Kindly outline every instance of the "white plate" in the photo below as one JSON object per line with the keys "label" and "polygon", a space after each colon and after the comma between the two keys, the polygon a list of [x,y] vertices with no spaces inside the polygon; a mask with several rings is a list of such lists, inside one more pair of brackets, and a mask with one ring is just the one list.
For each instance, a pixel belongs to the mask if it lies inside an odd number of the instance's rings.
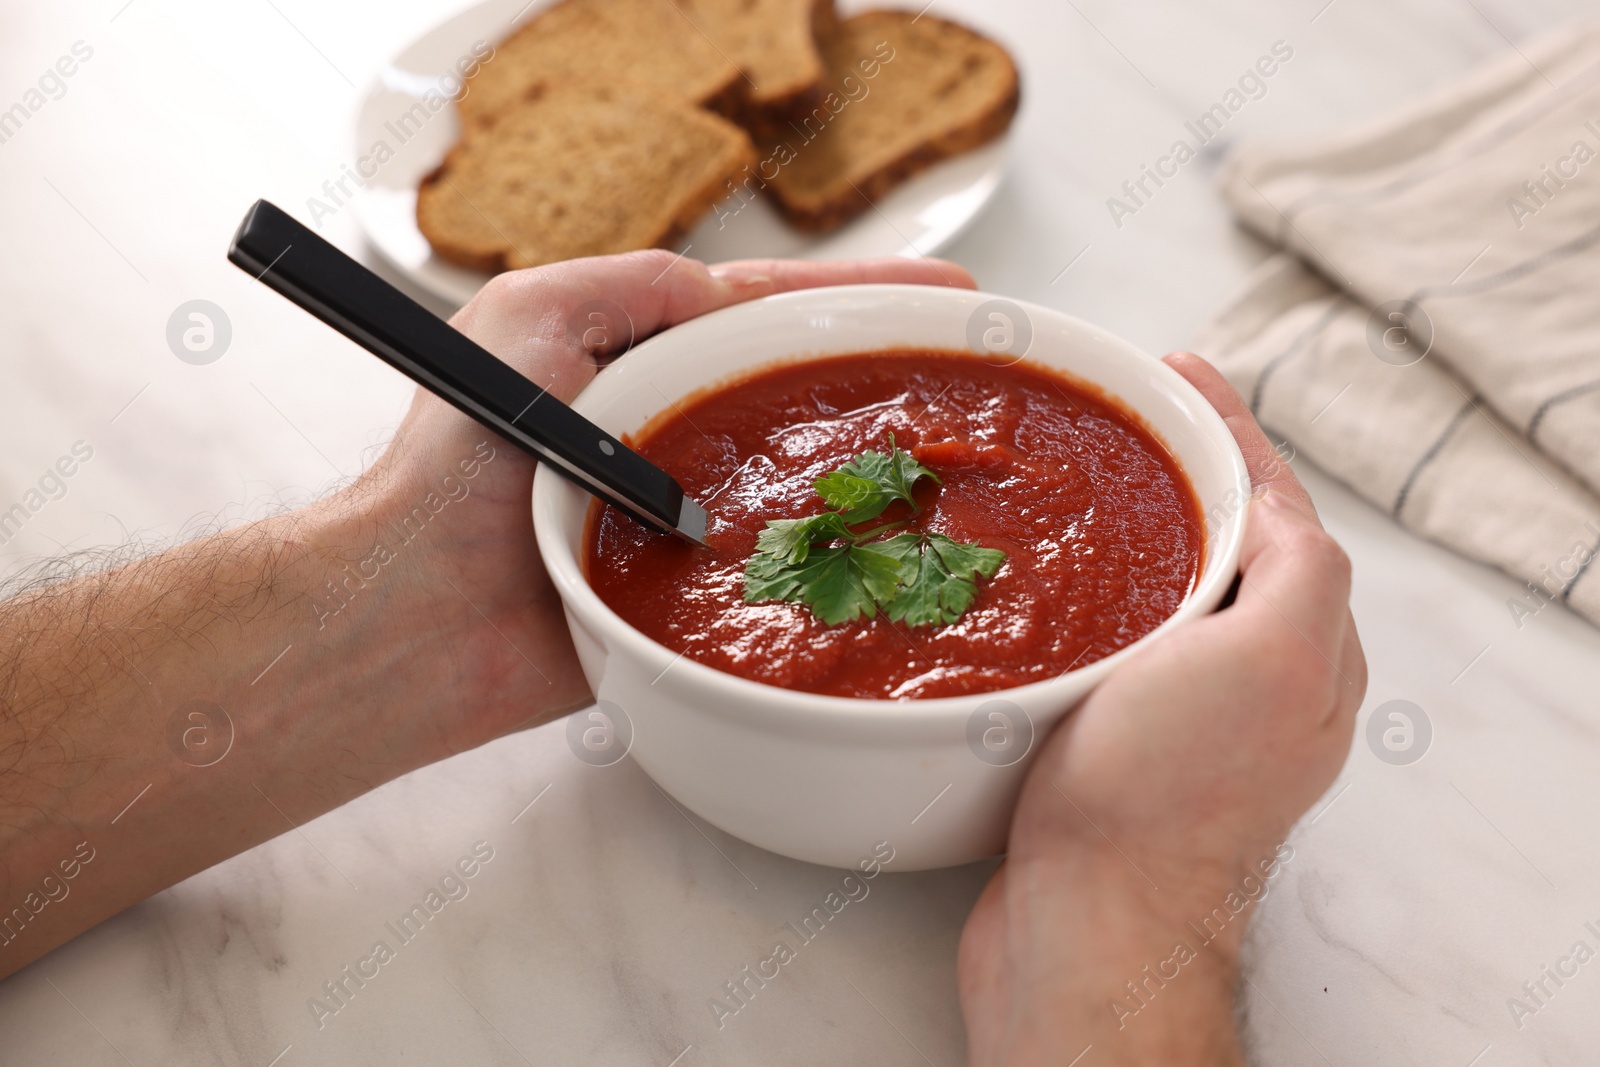
{"label": "white plate", "polygon": [[[357,217],[370,242],[414,282],[446,299],[465,304],[487,279],[488,275],[454,266],[433,255],[415,220],[416,186],[436,166],[457,137],[458,124],[453,103],[402,126],[402,119],[432,91],[448,98],[450,82],[440,80],[459,60],[470,60],[474,42],[498,43],[515,26],[556,0],[485,0],[433,28],[402,51],[378,74],[362,99],[356,119],[354,156],[365,183],[353,200]],[[706,261],[756,257],[845,258],[930,255],[945,245],[973,220],[999,187],[1008,143],[1003,138],[983,148],[945,162],[915,177],[879,201],[876,208],[829,235],[814,237],[791,229],[765,200],[750,201],[731,216],[738,204],[730,198],[720,222],[714,211],[678,245],[679,250]]]}

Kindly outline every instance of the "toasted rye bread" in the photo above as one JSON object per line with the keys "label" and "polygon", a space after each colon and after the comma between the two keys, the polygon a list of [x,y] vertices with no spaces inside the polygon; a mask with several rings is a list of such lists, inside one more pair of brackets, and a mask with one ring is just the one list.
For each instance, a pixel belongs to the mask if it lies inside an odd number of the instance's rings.
{"label": "toasted rye bread", "polygon": [[819,34],[830,32],[837,23],[833,0],[675,0],[679,8],[717,49],[741,70],[733,113],[746,126],[769,116],[778,117],[798,106],[816,103],[822,94],[824,63],[816,42]]}
{"label": "toasted rye bread", "polygon": [[620,84],[560,86],[534,95],[501,115],[491,130],[465,137],[418,189],[418,225],[439,256],[461,265],[491,271],[524,268],[566,259],[660,246],[675,240],[730,188],[729,181],[754,161],[754,149],[744,132],[725,120],[657,89]]}
{"label": "toasted rye bread", "polygon": [[737,68],[670,0],[564,0],[527,21],[504,40],[470,78],[457,102],[465,128],[490,126],[529,94],[558,85],[611,83],[620,79],[661,89],[697,104],[710,105],[738,91],[735,82],[743,83]]}
{"label": "toasted rye bread", "polygon": [[762,137],[762,160],[757,172],[786,218],[798,228],[818,232],[832,229],[867,209],[889,189],[932,164],[981,145],[1007,130],[1020,101],[1018,71],[1003,47],[959,25],[924,14],[887,10],[864,13],[842,21],[821,43],[831,89],[820,106],[791,123],[783,137]]}

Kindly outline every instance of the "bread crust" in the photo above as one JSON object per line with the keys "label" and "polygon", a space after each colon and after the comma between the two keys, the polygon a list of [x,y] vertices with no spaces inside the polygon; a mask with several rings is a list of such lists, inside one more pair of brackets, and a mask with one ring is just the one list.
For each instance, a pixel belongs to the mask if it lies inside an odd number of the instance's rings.
{"label": "bread crust", "polygon": [[[502,56],[500,68],[481,67],[465,83],[462,91],[457,97],[457,112],[465,129],[488,131],[515,104],[502,101],[497,104],[483,104],[481,100],[468,103],[474,81],[481,78],[500,78],[507,59]],[[547,27],[540,25],[553,16],[561,18],[564,9],[593,11],[595,7],[586,0],[561,0],[536,14],[515,28],[496,46],[499,52],[515,54],[519,40],[537,38]],[[698,93],[686,92],[681,85],[673,86],[671,91],[701,106],[717,110],[715,103],[731,93],[737,93],[744,80],[735,66],[727,65],[720,80],[706,83]],[[528,91],[538,92],[552,84],[569,84],[571,72],[558,72],[552,82],[540,77],[530,77],[522,88],[524,96]],[[609,75],[603,78],[591,76],[583,80],[598,82],[613,80]],[[674,0],[657,0],[667,8],[676,8]],[[697,45],[699,37],[690,37]]]}
{"label": "bread crust", "polygon": [[786,201],[769,185],[771,198],[789,224],[804,232],[823,233],[834,230],[868,210],[885,194],[910,178],[945,160],[980,147],[1002,135],[1009,127],[1020,105],[1020,82],[1014,75],[1009,93],[994,109],[976,120],[935,139],[916,146],[855,184],[856,188],[843,192],[839,198],[818,206],[795,204]]}
{"label": "bread crust", "polygon": [[[924,14],[918,20],[986,42],[1004,63],[1005,87],[984,112],[911,147],[864,176],[852,180],[828,198],[804,197],[774,181],[765,185],[766,195],[790,225],[809,234],[826,234],[873,207],[881,195],[940,162],[985,145],[1009,129],[1022,100],[1022,85],[1016,62],[1002,46],[957,21]],[[906,11],[874,10],[856,14],[851,21],[904,18]],[[783,135],[770,141],[786,141]]]}
{"label": "bread crust", "polygon": [[650,247],[665,248],[675,244],[707,214],[713,206],[725,197],[734,179],[747,168],[755,165],[757,158],[755,146],[746,138],[739,158],[731,162],[726,175],[713,177],[701,188],[686,198],[683,205],[666,228]]}
{"label": "bread crust", "polygon": [[[795,229],[811,233],[829,232],[867,211],[888,191],[939,162],[982,146],[1004,133],[1013,120],[1021,100],[1020,75],[1008,51],[990,41],[1004,61],[1005,88],[983,113],[914,145],[870,173],[825,197],[785,196],[779,186],[767,182],[763,187],[781,214]],[[768,143],[783,141],[794,119],[812,113],[827,98],[831,81],[825,49],[815,44],[818,75],[811,84],[756,104],[748,80],[735,73],[713,95],[684,103],[733,121],[741,139],[725,166],[696,188],[680,195],[680,201],[646,247],[666,247],[675,243],[733,189],[740,176],[757,167],[760,157],[750,134]],[[498,245],[487,251],[483,240],[462,244],[461,233],[451,234],[447,217],[431,219],[427,204],[461,164],[465,153],[477,146],[478,139],[494,137],[498,112],[488,122],[470,112],[464,114],[460,137],[441,162],[418,185],[417,226],[441,259],[464,268],[494,273],[526,266],[515,249]],[[841,26],[834,0],[811,0],[812,41],[824,41]],[[950,20],[924,15],[923,19],[987,41],[986,37]],[[879,9],[855,17],[904,18],[908,12]],[[542,82],[526,97],[529,104],[545,92]],[[535,18],[515,32],[528,33],[539,20]]]}
{"label": "bread crust", "polygon": [[785,128],[790,120],[806,114],[821,104],[827,94],[825,61],[816,43],[837,26],[838,20],[835,0],[812,0],[810,19],[814,72],[808,83],[764,100],[757,100],[749,87],[749,83],[742,78],[731,86],[733,91],[724,96],[720,113],[745,129],[755,138],[774,136],[778,130]]}
{"label": "bread crust", "polygon": [[[450,173],[476,145],[477,138],[493,136],[491,128],[479,128],[469,137],[463,136],[447,154],[442,162],[419,182],[416,216],[419,229],[440,258],[455,265],[490,273],[497,273],[541,264],[519,263],[520,255],[514,247],[497,247],[488,253],[459,243],[452,234],[433,225],[425,202],[431,190],[450,183]],[[724,165],[695,188],[683,194],[675,211],[643,247],[665,247],[675,243],[732,189],[732,182],[758,161],[755,146],[741,128],[724,123],[729,134],[737,139],[731,142],[732,151]],[[720,121],[685,101],[681,105],[711,122]],[[466,195],[455,189],[456,194],[464,199]]]}
{"label": "bread crust", "polygon": [[480,254],[451,242],[450,236],[433,227],[424,207],[424,200],[428,191],[442,182],[448,183],[447,174],[465,147],[464,138],[451,148],[439,165],[426,175],[419,184],[416,217],[419,228],[435,255],[455,265],[487,273],[499,273],[507,269],[503,252]]}

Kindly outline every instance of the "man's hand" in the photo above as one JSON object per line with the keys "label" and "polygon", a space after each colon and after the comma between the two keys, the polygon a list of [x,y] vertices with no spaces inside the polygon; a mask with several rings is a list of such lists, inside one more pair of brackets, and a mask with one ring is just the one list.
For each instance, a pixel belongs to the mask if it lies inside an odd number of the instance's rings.
{"label": "man's hand", "polygon": [[[421,391],[388,451],[356,484],[306,509],[211,536],[114,570],[62,583],[0,603],[0,646],[8,650],[0,675],[0,918],[0,977],[126,906],[419,766],[571,711],[590,699],[558,603],[537,553],[529,506],[534,461],[444,402]],[[898,259],[850,263],[743,262],[714,268],[661,251],[557,264],[495,278],[453,321],[458,328],[565,401],[596,373],[596,356],[570,335],[569,322],[587,301],[608,300],[630,318],[634,339],[731,304],[789,289],[867,282],[973,285],[965,271],[949,263]]]}
{"label": "man's hand", "polygon": [[[433,628],[465,636],[465,645],[449,648],[455,670],[448,687],[431,686],[442,703],[430,718],[409,724],[427,731],[430,760],[472,747],[516,728],[535,725],[586,705],[592,699],[575,657],[557,595],[543,567],[531,532],[530,493],[536,463],[430,392],[420,391],[391,448],[350,496],[358,512],[393,529],[448,477],[468,486],[470,497],[441,510],[409,575],[442,618],[416,620],[420,633]],[[660,330],[735,303],[780,292],[828,285],[885,282],[973,287],[964,269],[943,261],[892,259],[833,263],[769,260],[706,265],[662,252],[641,252],[558,264],[498,276],[451,320],[457,328],[564,402],[573,399],[609,357]],[[624,322],[603,311],[598,333],[574,327],[574,317],[599,300],[623,311]],[[468,482],[460,465],[474,458],[487,440],[495,456]],[[581,346],[583,333],[603,343],[597,351]]]}
{"label": "man's hand", "polygon": [[1348,605],[1350,570],[1346,556],[1320,526],[1308,496],[1276,454],[1234,390],[1198,356],[1177,353],[1167,360],[1206,396],[1232,427],[1258,491],[1250,509],[1236,603],[1171,633],[1120,667],[1047,739],[1023,789],[1005,862],[984,891],[964,931],[958,968],[973,1067],[1065,1064],[1092,1045],[1081,1067],[1115,1064],[1216,1065],[1240,1063],[1231,1012],[1240,943],[1250,910],[1293,850],[1280,847],[1294,822],[1326,789],[1343,765],[1366,682],[1365,663]]}

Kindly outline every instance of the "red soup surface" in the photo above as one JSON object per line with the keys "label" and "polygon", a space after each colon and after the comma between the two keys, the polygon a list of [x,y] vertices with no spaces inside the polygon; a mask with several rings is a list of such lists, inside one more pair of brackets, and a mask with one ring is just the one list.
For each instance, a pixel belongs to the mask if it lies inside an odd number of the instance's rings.
{"label": "red soup surface", "polygon": [[[1192,489],[1176,462],[1137,417],[1086,385],[1029,365],[996,366],[960,352],[890,351],[832,357],[766,369],[678,403],[629,442],[676,478],[713,516],[706,549],[651,531],[615,508],[596,504],[587,529],[586,576],[601,599],[629,624],[668,648],[729,674],[789,689],[857,698],[929,698],[991,691],[1052,678],[1105,657],[1148,633],[1175,611],[1196,582],[1203,554],[1202,518]],[[889,435],[942,479],[918,483],[920,511],[910,526],[1004,551],[1007,559],[956,623],[911,628],[882,616],[827,626],[801,602],[745,603],[742,574],[767,519],[796,518],[826,510],[812,483],[865,450],[889,451]]]}

